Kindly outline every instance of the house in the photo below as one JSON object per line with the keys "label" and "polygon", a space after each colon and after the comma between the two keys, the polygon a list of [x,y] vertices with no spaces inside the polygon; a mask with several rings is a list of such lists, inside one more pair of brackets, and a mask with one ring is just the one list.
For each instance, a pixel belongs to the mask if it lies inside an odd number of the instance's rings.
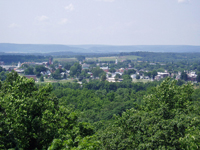
{"label": "house", "polygon": [[161,72],[157,72],[157,74],[159,75],[155,76],[155,80],[159,80],[168,76],[170,76],[170,74],[165,72],[166,73]]}
{"label": "house", "polygon": [[100,67],[100,69],[101,69],[105,72],[109,72],[109,70],[108,66],[106,67]]}
{"label": "house", "polygon": [[110,82],[116,82],[115,79],[116,78],[108,78],[107,81]]}
{"label": "house", "polygon": [[117,70],[118,72],[123,73],[124,73],[124,68],[121,68]]}
{"label": "house", "polygon": [[113,73],[108,72],[107,75],[110,74],[111,74],[112,79],[113,78],[118,74],[121,76],[122,76],[122,73],[121,72],[117,72]]}
{"label": "house", "polygon": [[82,64],[82,70],[87,69],[89,69],[90,65],[88,64],[84,64],[86,63]]}
{"label": "house", "polygon": [[132,74],[131,77],[132,79],[136,79],[136,74]]}
{"label": "house", "polygon": [[23,73],[24,71],[24,69],[16,69],[15,71],[18,73]]}
{"label": "house", "polygon": [[0,66],[8,71],[10,71],[15,70],[16,66],[4,65],[2,66]]}
{"label": "house", "polygon": [[197,75],[196,76],[195,72],[190,72],[188,75],[187,73],[188,77],[188,81],[196,81]]}

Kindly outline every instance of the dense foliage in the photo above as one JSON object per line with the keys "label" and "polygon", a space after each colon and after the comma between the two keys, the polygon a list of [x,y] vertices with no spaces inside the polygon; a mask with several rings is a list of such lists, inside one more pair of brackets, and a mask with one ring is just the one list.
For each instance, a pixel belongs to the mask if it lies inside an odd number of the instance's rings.
{"label": "dense foliage", "polygon": [[93,80],[85,83],[81,86],[77,83],[64,83],[44,84],[36,85],[34,80],[19,76],[16,72],[9,73],[5,81],[0,82],[0,149],[7,149],[11,148],[20,149],[47,149],[51,150],[86,149],[120,149],[118,150],[130,149],[199,149],[200,141],[200,113],[199,105],[200,89],[194,89],[191,84],[178,84],[177,81],[168,78],[161,82],[135,83],[129,82],[128,74],[125,75],[127,80],[117,83],[110,83],[106,81]]}
{"label": "dense foliage", "polygon": [[119,56],[123,56],[130,55],[140,56],[142,58],[138,58],[138,60],[154,62],[171,62],[186,61],[186,62],[189,61],[194,61],[199,60],[200,54],[200,53],[168,53],[164,52],[166,53],[156,52],[128,52],[130,53],[126,52],[123,52],[119,54]]}
{"label": "dense foliage", "polygon": [[99,138],[102,142],[102,149],[168,149],[199,149],[200,141],[200,128],[199,124],[200,122],[199,111],[199,106],[194,105],[191,97],[193,90],[192,86],[190,84],[181,86],[177,86],[175,81],[171,81],[167,79],[159,86],[154,89],[154,93],[146,96],[144,99],[144,105],[140,106],[136,109],[133,108],[123,113],[121,117],[120,116],[116,116],[115,122],[106,129],[107,130],[99,132]]}
{"label": "dense foliage", "polygon": [[0,66],[0,80],[3,81],[6,79],[7,74],[5,69]]}
{"label": "dense foliage", "polygon": [[57,98],[51,94],[52,88],[50,85],[46,85],[39,88],[36,87],[34,80],[19,76],[16,72],[11,72],[8,76],[5,82],[1,83],[0,102],[0,148],[3,149],[15,148],[32,149],[47,149],[51,144],[54,145],[53,139],[57,139],[64,140],[70,149],[79,146],[79,142],[85,137],[93,134],[93,130],[88,123],[81,123],[77,122],[78,115],[70,109],[59,104],[59,102]]}

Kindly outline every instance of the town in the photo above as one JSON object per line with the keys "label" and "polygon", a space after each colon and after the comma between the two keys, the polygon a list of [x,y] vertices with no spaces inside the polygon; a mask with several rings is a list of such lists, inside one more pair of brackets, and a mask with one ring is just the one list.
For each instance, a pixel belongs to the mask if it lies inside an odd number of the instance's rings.
{"label": "town", "polygon": [[5,71],[10,71],[14,70],[19,74],[28,78],[33,78],[37,82],[48,82],[69,81],[78,82],[80,85],[83,82],[87,82],[94,79],[103,81],[107,80],[109,82],[121,82],[128,79],[129,81],[136,82],[147,82],[156,80],[160,80],[167,77],[170,77],[177,80],[190,81],[195,83],[200,82],[200,74],[197,73],[200,69],[197,64],[193,63],[194,64],[188,64],[184,66],[184,64],[179,64],[182,62],[174,63],[166,63],[152,62],[133,60],[120,60],[120,62],[116,56],[115,61],[102,61],[98,59],[94,61],[87,61],[83,55],[80,59],[76,61],[67,63],[57,61],[57,60],[53,61],[53,57],[49,57],[49,62],[20,62],[16,65],[7,65],[1,60],[0,65]]}

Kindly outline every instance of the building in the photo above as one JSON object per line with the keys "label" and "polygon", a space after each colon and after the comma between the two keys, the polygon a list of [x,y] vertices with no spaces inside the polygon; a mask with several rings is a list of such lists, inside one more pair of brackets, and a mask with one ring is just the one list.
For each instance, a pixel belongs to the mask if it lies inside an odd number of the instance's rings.
{"label": "building", "polygon": [[166,73],[160,72],[159,71],[157,76],[155,76],[155,80],[159,80],[166,77],[170,76],[170,74],[165,72]]}
{"label": "building", "polygon": [[121,68],[117,70],[118,72],[123,73],[124,73],[124,68]]}
{"label": "building", "polygon": [[20,68],[21,67],[21,63],[19,62],[18,61],[18,66],[16,67]]}
{"label": "building", "polygon": [[18,73],[23,73],[24,71],[24,69],[16,69],[15,71]]}
{"label": "building", "polygon": [[11,71],[15,69],[16,67],[17,66],[4,65],[0,67],[2,67],[3,68],[7,70],[7,71]]}
{"label": "building", "polygon": [[108,66],[106,67],[100,67],[100,69],[101,69],[105,72],[109,72],[109,70]]}
{"label": "building", "polygon": [[49,65],[53,64],[52,57],[50,57],[49,60]]}
{"label": "building", "polygon": [[107,81],[110,82],[116,82],[115,79],[116,78],[108,78]]}
{"label": "building", "polygon": [[188,77],[188,81],[196,81],[197,75],[196,76],[195,72],[190,72],[188,75],[187,73]]}
{"label": "building", "polygon": [[89,68],[90,65],[88,64],[84,64],[86,63],[82,64],[82,70],[86,69],[90,69]]}

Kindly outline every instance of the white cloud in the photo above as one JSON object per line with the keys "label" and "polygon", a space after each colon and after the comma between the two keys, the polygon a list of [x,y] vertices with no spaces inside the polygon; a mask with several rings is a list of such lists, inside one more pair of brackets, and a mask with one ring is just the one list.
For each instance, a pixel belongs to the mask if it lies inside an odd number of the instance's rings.
{"label": "white cloud", "polygon": [[64,24],[68,23],[68,19],[64,18],[58,23],[60,24]]}
{"label": "white cloud", "polygon": [[114,2],[116,0],[96,0],[99,1],[110,2]]}
{"label": "white cloud", "polygon": [[9,28],[14,28],[19,27],[19,25],[15,23],[13,23],[9,25]]}
{"label": "white cloud", "polygon": [[43,15],[41,16],[36,17],[37,20],[42,22],[43,21],[48,21],[49,19],[50,18],[44,15]]}
{"label": "white cloud", "polygon": [[73,4],[68,4],[70,5],[63,7],[66,9],[64,10],[73,11],[74,9],[74,8]]}
{"label": "white cloud", "polygon": [[178,3],[185,3],[191,1],[189,0],[178,0]]}
{"label": "white cloud", "polygon": [[116,0],[103,0],[106,2],[114,2]]}

